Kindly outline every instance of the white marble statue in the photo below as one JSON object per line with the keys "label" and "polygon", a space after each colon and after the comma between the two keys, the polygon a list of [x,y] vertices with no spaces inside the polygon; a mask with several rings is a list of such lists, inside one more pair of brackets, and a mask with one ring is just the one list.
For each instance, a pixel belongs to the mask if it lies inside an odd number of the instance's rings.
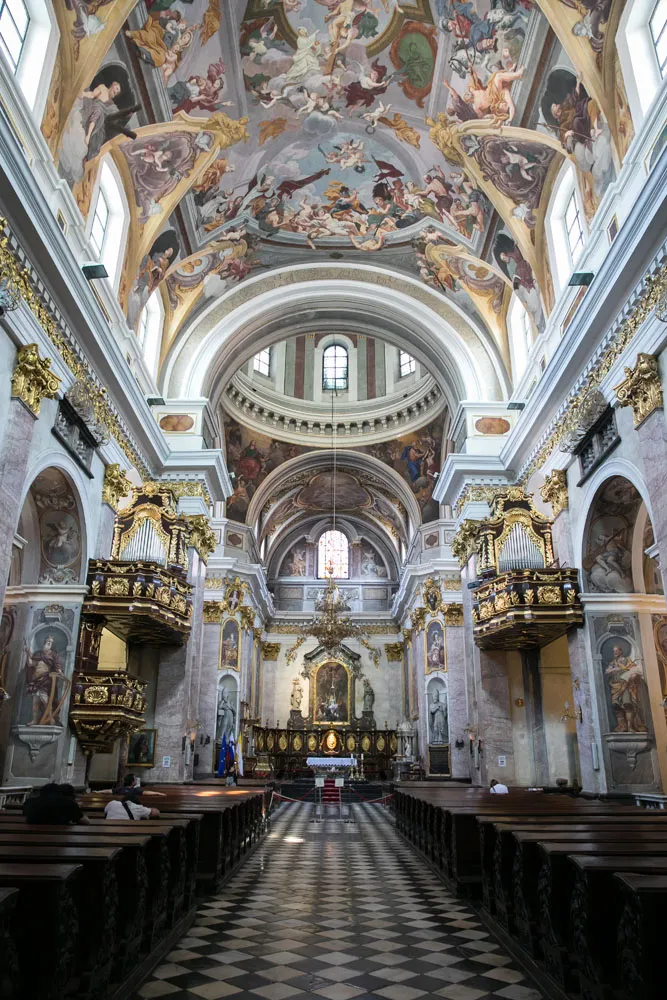
{"label": "white marble statue", "polygon": [[299,678],[295,677],[292,682],[293,684],[290,699],[290,706],[292,711],[300,711],[303,697],[303,690]]}
{"label": "white marble statue", "polygon": [[446,697],[446,692],[435,686],[429,708],[430,734],[430,744],[443,744],[448,742],[448,713]]}

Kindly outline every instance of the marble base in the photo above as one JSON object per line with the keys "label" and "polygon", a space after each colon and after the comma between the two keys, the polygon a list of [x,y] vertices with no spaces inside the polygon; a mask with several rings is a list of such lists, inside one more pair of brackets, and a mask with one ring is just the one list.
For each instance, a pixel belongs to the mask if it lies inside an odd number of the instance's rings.
{"label": "marble base", "polygon": [[287,730],[305,730],[308,724],[308,720],[302,716],[301,711],[297,709],[292,709],[290,712],[290,717],[287,723]]}

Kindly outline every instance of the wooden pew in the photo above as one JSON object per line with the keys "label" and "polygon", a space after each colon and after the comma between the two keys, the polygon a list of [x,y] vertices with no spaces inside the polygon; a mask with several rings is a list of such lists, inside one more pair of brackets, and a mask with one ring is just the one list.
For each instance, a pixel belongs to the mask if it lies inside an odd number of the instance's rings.
{"label": "wooden pew", "polygon": [[664,865],[667,874],[667,845],[646,844],[632,847],[627,844],[574,844],[570,846],[558,843],[545,842],[537,845],[543,861],[538,877],[538,916],[537,931],[541,960],[549,974],[562,989],[579,992],[579,979],[572,950],[571,910],[575,871],[569,859],[584,856],[601,862],[613,872],[632,871],[661,873],[659,866]]}
{"label": "wooden pew", "polygon": [[630,1000],[661,1000],[665,993],[664,948],[664,921],[667,910],[667,875],[644,875],[627,873],[617,874],[612,877],[619,883],[622,900],[622,910],[618,925],[616,955],[617,983],[620,991]]}
{"label": "wooden pew", "polygon": [[79,930],[77,912],[73,892],[74,879],[83,870],[78,864],[58,864],[0,863],[0,888],[17,888],[19,892],[13,923],[13,929],[17,945],[21,984],[21,1000],[38,997],[42,1000],[63,1000],[76,989],[76,951]]}
{"label": "wooden pew", "polygon": [[0,893],[0,996],[5,1000],[20,1000],[20,976],[18,952],[15,937],[15,910],[19,897],[19,890],[15,888],[1,888]]}

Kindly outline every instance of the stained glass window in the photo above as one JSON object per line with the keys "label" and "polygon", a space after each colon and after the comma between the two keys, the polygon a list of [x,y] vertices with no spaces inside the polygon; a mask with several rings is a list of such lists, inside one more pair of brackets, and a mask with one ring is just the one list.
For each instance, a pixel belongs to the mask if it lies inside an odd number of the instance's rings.
{"label": "stained glass window", "polygon": [[336,530],[328,530],[321,535],[318,544],[318,578],[325,578],[332,576],[336,579],[347,579],[349,575],[349,545],[347,537],[341,532]]}
{"label": "stained glass window", "polygon": [[337,344],[326,347],[323,353],[323,390],[346,390],[348,386],[348,354],[346,348]]}

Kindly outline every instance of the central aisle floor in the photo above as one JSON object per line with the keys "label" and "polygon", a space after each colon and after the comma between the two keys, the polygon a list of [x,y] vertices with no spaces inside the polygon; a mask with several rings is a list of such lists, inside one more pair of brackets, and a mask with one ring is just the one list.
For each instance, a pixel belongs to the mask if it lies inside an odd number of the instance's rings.
{"label": "central aisle floor", "polygon": [[396,833],[392,822],[380,805],[354,805],[353,824],[331,819],[313,824],[311,805],[284,805],[275,815],[271,832],[221,894],[200,903],[196,923],[137,993],[140,998],[170,997],[174,1000],[233,998],[237,1000],[287,1000],[292,997],[318,997],[330,1000],[409,1000],[429,996],[458,1000],[501,998],[508,1000],[542,1000],[543,994],[530,983],[468,907],[451,895],[417,853]]}

